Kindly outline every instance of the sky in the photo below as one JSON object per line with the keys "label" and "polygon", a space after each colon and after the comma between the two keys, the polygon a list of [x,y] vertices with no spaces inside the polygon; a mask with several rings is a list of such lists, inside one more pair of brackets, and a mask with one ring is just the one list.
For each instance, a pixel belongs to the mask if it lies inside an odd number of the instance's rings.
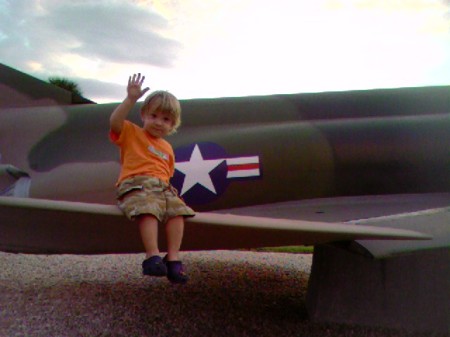
{"label": "sky", "polygon": [[196,98],[278,94],[442,85],[450,85],[450,0],[179,0],[0,0],[0,62],[6,65],[46,81],[52,76],[61,76],[77,82],[84,96],[98,103],[118,102],[124,100],[128,75],[140,72],[146,76],[146,84],[152,90],[169,90],[181,99]]}

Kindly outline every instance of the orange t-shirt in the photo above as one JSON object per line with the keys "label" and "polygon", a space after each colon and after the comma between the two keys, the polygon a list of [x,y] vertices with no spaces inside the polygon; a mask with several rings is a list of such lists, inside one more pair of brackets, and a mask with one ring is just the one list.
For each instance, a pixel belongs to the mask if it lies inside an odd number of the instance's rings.
{"label": "orange t-shirt", "polygon": [[129,121],[125,120],[120,136],[110,130],[110,138],[113,143],[120,147],[120,156],[121,170],[117,184],[130,177],[138,175],[150,176],[158,178],[168,183],[174,172],[175,158],[172,146],[165,140],[161,138],[157,138],[153,137],[143,129]]}

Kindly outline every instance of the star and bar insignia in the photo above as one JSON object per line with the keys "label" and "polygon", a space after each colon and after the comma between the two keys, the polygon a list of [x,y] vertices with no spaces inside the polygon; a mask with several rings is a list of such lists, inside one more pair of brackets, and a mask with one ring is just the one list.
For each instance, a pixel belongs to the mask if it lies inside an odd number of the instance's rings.
{"label": "star and bar insignia", "polygon": [[224,149],[215,143],[205,142],[200,142],[188,146],[175,149],[176,164],[175,165],[175,174],[171,182],[178,190],[181,196],[190,204],[202,204],[210,202],[216,199],[224,192],[231,181],[237,179],[255,179],[261,177],[261,169],[259,156],[247,156],[237,157],[229,156]]}

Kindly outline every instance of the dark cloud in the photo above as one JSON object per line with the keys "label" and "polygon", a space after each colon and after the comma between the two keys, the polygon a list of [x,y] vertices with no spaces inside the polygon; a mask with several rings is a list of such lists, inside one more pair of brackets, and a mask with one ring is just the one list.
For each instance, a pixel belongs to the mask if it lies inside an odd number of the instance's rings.
{"label": "dark cloud", "polygon": [[65,66],[59,65],[57,56],[66,53],[71,53],[96,60],[119,63],[139,63],[161,67],[170,67],[180,46],[178,42],[164,37],[163,32],[167,25],[165,19],[153,12],[149,8],[138,6],[130,2],[104,1],[65,1],[45,0],[41,1],[19,0],[4,2],[0,1],[0,54],[1,60],[12,60],[5,63],[23,70],[28,62],[34,62],[42,64],[46,72],[51,73],[68,72]]}
{"label": "dark cloud", "polygon": [[41,19],[48,24],[49,28],[67,38],[71,45],[67,46],[69,51],[88,57],[98,58],[119,63],[138,62],[163,67],[170,67],[180,44],[163,36],[160,32],[167,27],[167,22],[160,16],[144,8],[122,3],[112,5],[105,2],[96,2],[94,3],[70,3],[61,5],[53,9],[51,17]]}

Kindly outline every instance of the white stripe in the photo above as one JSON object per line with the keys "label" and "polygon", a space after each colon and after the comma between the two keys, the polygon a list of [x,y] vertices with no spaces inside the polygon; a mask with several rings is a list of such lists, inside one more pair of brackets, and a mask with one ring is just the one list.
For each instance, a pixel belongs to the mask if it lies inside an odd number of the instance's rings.
{"label": "white stripe", "polygon": [[371,221],[386,221],[397,220],[405,218],[415,217],[422,216],[430,216],[436,214],[445,212],[450,211],[450,207],[445,207],[443,208],[437,208],[418,211],[413,212],[409,212],[383,216],[361,219],[347,221],[347,223],[356,224],[362,223],[364,224]]}
{"label": "white stripe", "polygon": [[227,165],[234,165],[251,164],[255,164],[259,163],[259,157],[257,156],[254,156],[250,157],[246,157],[232,158],[228,158],[226,159]]}
{"label": "white stripe", "polygon": [[259,176],[260,174],[260,170],[258,169],[251,169],[249,170],[244,170],[228,171],[227,176],[227,178],[239,178],[248,177]]}

